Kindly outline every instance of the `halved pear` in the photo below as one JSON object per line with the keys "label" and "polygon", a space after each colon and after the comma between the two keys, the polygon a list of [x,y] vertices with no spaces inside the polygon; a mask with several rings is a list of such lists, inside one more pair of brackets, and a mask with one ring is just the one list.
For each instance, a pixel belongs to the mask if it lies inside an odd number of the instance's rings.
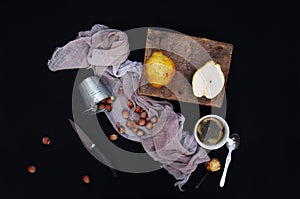
{"label": "halved pear", "polygon": [[211,61],[206,62],[203,66],[196,70],[196,71],[193,76],[192,81],[192,88],[193,92],[196,97],[200,97],[204,96],[209,99],[212,99],[218,95],[222,90],[224,86],[225,80],[224,75],[219,64],[216,64],[213,60],[209,60]]}

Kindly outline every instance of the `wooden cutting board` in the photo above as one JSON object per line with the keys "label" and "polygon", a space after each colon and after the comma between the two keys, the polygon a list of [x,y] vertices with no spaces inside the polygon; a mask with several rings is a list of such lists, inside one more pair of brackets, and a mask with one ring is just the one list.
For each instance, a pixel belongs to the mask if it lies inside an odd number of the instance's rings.
{"label": "wooden cutting board", "polygon": [[[176,66],[176,73],[170,84],[158,89],[151,86],[147,80],[144,71],[141,80],[139,90],[140,94],[170,100],[177,100],[181,102],[193,103],[208,106],[221,107],[225,96],[225,90],[229,72],[233,46],[232,44],[212,40],[204,38],[193,37],[178,33],[163,31],[149,28],[147,34],[146,45],[145,49],[143,71],[145,70],[145,64],[154,50],[161,50],[164,54],[172,59]],[[225,78],[225,84],[221,92],[213,99],[208,99],[205,97],[195,97],[193,93],[191,84],[193,75],[197,68],[201,67],[205,62],[212,59],[220,65]]]}

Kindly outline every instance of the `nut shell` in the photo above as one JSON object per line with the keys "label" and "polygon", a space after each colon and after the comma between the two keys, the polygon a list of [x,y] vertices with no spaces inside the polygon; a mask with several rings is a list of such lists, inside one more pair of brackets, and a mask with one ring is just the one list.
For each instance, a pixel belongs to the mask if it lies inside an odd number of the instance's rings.
{"label": "nut shell", "polygon": [[119,137],[115,134],[111,134],[109,137],[110,140],[113,141],[117,140],[118,138]]}
{"label": "nut shell", "polygon": [[146,119],[147,117],[147,112],[146,111],[142,111],[140,114],[140,118]]}
{"label": "nut shell", "polygon": [[147,129],[152,129],[152,125],[151,121],[147,121],[145,125]]}
{"label": "nut shell", "polygon": [[112,98],[111,97],[107,99],[106,102],[106,103],[111,104],[112,102]]}
{"label": "nut shell", "polygon": [[124,132],[125,134],[125,128],[121,126],[118,128],[119,133],[123,134]]}
{"label": "nut shell", "polygon": [[32,165],[31,165],[27,167],[27,171],[30,173],[35,173],[36,171],[36,167]]}
{"label": "nut shell", "polygon": [[157,121],[159,119],[155,116],[154,115],[151,119],[151,121],[154,125]]}
{"label": "nut shell", "polygon": [[138,123],[136,121],[132,121],[132,128],[138,128]]}
{"label": "nut shell", "polygon": [[129,99],[127,104],[129,108],[133,108],[134,105],[132,101],[130,100]]}
{"label": "nut shell", "polygon": [[119,96],[120,95],[124,95],[124,91],[122,87],[120,87],[118,91]]}
{"label": "nut shell", "polygon": [[132,128],[133,125],[131,124],[134,122],[130,121],[128,121],[127,120],[126,125],[128,128]]}
{"label": "nut shell", "polygon": [[98,107],[99,110],[101,110],[105,108],[105,105],[102,103],[100,103]]}
{"label": "nut shell", "polygon": [[140,129],[137,131],[137,135],[140,137],[144,135],[144,131]]}
{"label": "nut shell", "polygon": [[123,110],[122,113],[123,118],[127,119],[129,117],[129,113],[128,110]]}
{"label": "nut shell", "polygon": [[146,120],[142,118],[139,120],[139,125],[142,126],[144,126],[146,124]]}
{"label": "nut shell", "polygon": [[50,139],[49,137],[43,137],[42,139],[42,143],[45,145],[50,145],[51,140]]}
{"label": "nut shell", "polygon": [[110,112],[111,110],[111,105],[110,104],[106,104],[105,107],[106,111]]}
{"label": "nut shell", "polygon": [[141,113],[142,109],[141,107],[137,105],[135,108],[135,112],[140,113]]}
{"label": "nut shell", "polygon": [[84,175],[82,178],[83,182],[87,184],[90,183],[90,177],[88,175]]}

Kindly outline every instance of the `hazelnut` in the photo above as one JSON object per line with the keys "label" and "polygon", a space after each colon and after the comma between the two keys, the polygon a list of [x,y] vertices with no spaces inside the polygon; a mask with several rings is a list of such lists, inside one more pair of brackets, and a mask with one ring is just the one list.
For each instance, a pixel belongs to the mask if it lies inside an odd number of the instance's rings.
{"label": "hazelnut", "polygon": [[50,145],[50,138],[48,137],[43,137],[42,140],[43,144],[46,145]]}
{"label": "hazelnut", "polygon": [[120,126],[118,129],[119,133],[123,134],[124,132],[125,134],[125,130],[124,127]]}
{"label": "hazelnut", "polygon": [[151,121],[147,121],[145,124],[145,125],[147,129],[151,129],[152,128],[152,124]]}
{"label": "hazelnut", "polygon": [[111,111],[111,105],[110,104],[106,104],[105,107],[106,111],[109,111],[107,112]]}
{"label": "hazelnut", "polygon": [[88,175],[84,175],[82,179],[83,179],[83,182],[87,184],[90,183],[90,177]]}
{"label": "hazelnut", "polygon": [[118,91],[119,95],[124,95],[124,91],[122,87],[120,87]]}
{"label": "hazelnut", "polygon": [[106,103],[111,104],[112,103],[112,99],[111,98],[107,98]]}
{"label": "hazelnut", "polygon": [[128,104],[127,104],[129,108],[133,108],[134,105],[132,101],[130,100],[128,100]]}
{"label": "hazelnut", "polygon": [[36,171],[36,167],[32,165],[31,165],[27,167],[27,171],[30,173],[35,173]]}
{"label": "hazelnut", "polygon": [[156,116],[155,116],[151,118],[151,121],[154,125],[156,123],[158,119],[157,118]]}
{"label": "hazelnut", "polygon": [[122,113],[123,118],[127,119],[129,117],[129,113],[128,110],[123,110]]}
{"label": "hazelnut", "polygon": [[134,127],[132,127],[132,130],[133,132],[137,132],[138,130],[138,126]]}
{"label": "hazelnut", "polygon": [[132,128],[137,128],[138,127],[138,123],[136,121],[132,121]]}
{"label": "hazelnut", "polygon": [[135,112],[139,113],[143,110],[142,109],[141,107],[137,105],[135,109]]}
{"label": "hazelnut", "polygon": [[109,138],[111,141],[114,141],[118,139],[118,136],[115,134],[111,134]]}
{"label": "hazelnut", "polygon": [[102,103],[100,103],[98,109],[101,110],[105,108],[105,105]]}
{"label": "hazelnut", "polygon": [[137,135],[140,137],[144,135],[144,131],[140,129],[137,131]]}
{"label": "hazelnut", "polygon": [[120,123],[119,122],[115,122],[117,123],[115,124],[118,129],[120,127]]}
{"label": "hazelnut", "polygon": [[146,122],[146,120],[142,118],[139,120],[139,125],[142,126],[144,126]]}
{"label": "hazelnut", "polygon": [[128,121],[127,120],[126,125],[128,128],[132,128],[132,121]]}
{"label": "hazelnut", "polygon": [[146,119],[147,117],[147,112],[146,111],[142,111],[140,115],[141,118]]}

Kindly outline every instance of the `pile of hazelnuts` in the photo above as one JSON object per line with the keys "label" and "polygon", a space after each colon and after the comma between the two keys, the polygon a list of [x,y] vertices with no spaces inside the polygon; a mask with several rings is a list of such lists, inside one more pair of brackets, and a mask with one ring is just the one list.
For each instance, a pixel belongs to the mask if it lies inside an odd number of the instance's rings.
{"label": "pile of hazelnuts", "polygon": [[[132,101],[130,100],[129,99],[127,104],[129,109],[134,109],[135,112],[139,114],[139,118],[138,121],[132,120],[130,119],[129,115],[129,111],[128,109],[124,109],[122,112],[122,117],[127,120],[126,123],[126,127],[127,127],[137,134],[139,137],[143,136],[145,132],[139,127],[141,127],[145,126],[148,129],[152,129],[154,123],[155,124],[157,121],[157,117],[155,116],[150,119],[148,116],[147,112],[137,105],[134,108],[134,105]],[[119,122],[118,123],[117,121],[116,126],[118,129],[119,133],[125,133],[125,128],[121,126]]]}
{"label": "pile of hazelnuts", "polygon": [[101,100],[97,105],[99,110],[103,111],[105,110],[109,112],[111,111],[112,107],[112,105],[113,97],[108,97],[108,98]]}

